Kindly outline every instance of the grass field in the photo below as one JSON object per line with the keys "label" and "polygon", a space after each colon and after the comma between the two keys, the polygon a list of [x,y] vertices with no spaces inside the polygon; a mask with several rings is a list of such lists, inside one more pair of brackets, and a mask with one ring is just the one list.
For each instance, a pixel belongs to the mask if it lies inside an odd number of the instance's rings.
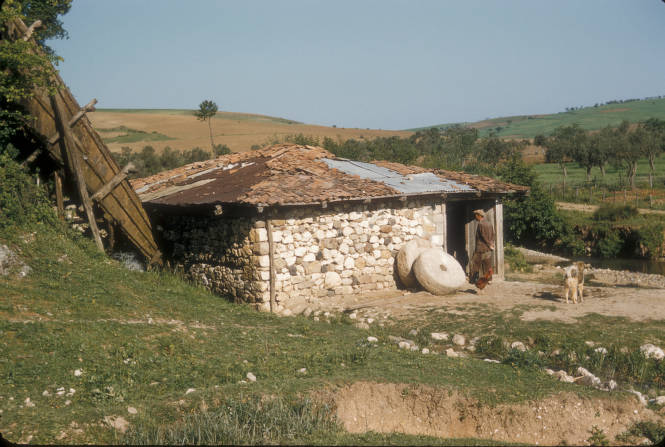
{"label": "grass field", "polygon": [[649,165],[646,159],[640,160],[638,164],[636,183],[637,190],[632,191],[626,178],[624,170],[611,165],[607,165],[605,178],[597,167],[592,170],[592,179],[590,184],[586,182],[586,170],[575,163],[567,163],[567,169],[568,173],[565,194],[562,188],[562,171],[557,163],[542,163],[532,165],[538,180],[547,190],[551,190],[554,197],[558,200],[585,203],[597,204],[611,201],[631,204],[643,208],[665,209],[665,156],[656,159],[653,186],[653,191],[649,187]]}
{"label": "grass field", "polygon": [[[550,114],[526,115],[494,118],[472,123],[459,123],[480,129],[481,136],[486,136],[491,130],[501,137],[520,138],[532,138],[539,134],[549,135],[559,126],[576,123],[586,130],[597,130],[607,126],[616,126],[624,120],[632,122],[637,122],[652,118],[665,119],[665,99],[650,99],[633,101],[617,104],[606,105],[595,107],[586,107],[575,111]],[[451,124],[443,124],[429,127],[446,127]]]}
{"label": "grass field", "polygon": [[[94,127],[104,135],[105,130],[123,128],[134,130],[130,135],[111,135],[105,141],[111,151],[120,152],[125,145],[135,151],[140,151],[146,145],[152,145],[159,154],[166,146],[182,151],[199,147],[205,150],[210,150],[210,142],[208,124],[196,119],[193,110],[149,109],[99,109],[88,115]],[[370,129],[355,129],[310,125],[283,118],[252,114],[228,112],[218,112],[212,122],[213,135],[215,144],[225,144],[234,152],[248,151],[253,146],[290,135],[300,134],[322,138],[327,137],[337,140],[372,138],[380,136],[409,136],[412,132],[404,131],[389,131]],[[154,138],[157,134],[168,138]]]}
{"label": "grass field", "polygon": [[[229,302],[168,273],[131,271],[97,251],[89,240],[36,227],[35,231],[13,231],[0,236],[0,241],[16,249],[33,270],[24,279],[0,278],[0,364],[0,430],[8,439],[37,442],[120,443],[169,443],[195,438],[221,443],[284,442],[335,444],[475,444],[489,441],[440,439],[405,435],[349,434],[307,399],[314,393],[357,381],[430,385],[458,391],[477,400],[482,405],[522,402],[568,390],[589,397],[605,394],[589,388],[557,382],[534,366],[547,365],[546,359],[535,360],[505,349],[500,340],[533,338],[535,349],[548,353],[560,348],[562,354],[550,357],[555,366],[572,370],[568,352],[591,353],[584,340],[604,341],[615,356],[611,362],[592,356],[587,366],[597,365],[602,373],[633,384],[640,390],[659,385],[659,373],[642,357],[619,353],[618,341],[634,353],[641,342],[665,343],[665,322],[654,321],[648,324],[598,316],[585,317],[579,324],[520,321],[520,311],[490,313],[486,307],[449,309],[424,319],[401,320],[368,331],[356,328],[346,316],[332,316],[328,322],[302,317],[280,318]],[[470,336],[493,335],[480,341],[481,356],[490,355],[504,360],[504,364],[402,351],[387,339],[389,335],[409,337],[412,328],[418,328],[417,344],[439,351],[442,347],[427,335],[442,328]],[[124,437],[103,422],[106,416],[123,415],[133,428]],[[261,404],[263,396],[276,396],[275,408]],[[213,429],[217,424],[229,428],[222,437]],[[256,383],[243,383],[250,371],[257,377]],[[366,342],[367,334],[379,338],[377,345]],[[202,430],[215,438],[197,438]],[[611,396],[625,398],[621,392]]]}

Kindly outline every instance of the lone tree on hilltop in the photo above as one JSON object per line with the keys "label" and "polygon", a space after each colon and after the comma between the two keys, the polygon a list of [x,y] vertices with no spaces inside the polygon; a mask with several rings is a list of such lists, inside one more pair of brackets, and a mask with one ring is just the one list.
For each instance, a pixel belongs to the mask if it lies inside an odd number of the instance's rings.
{"label": "lone tree on hilltop", "polygon": [[199,108],[195,113],[196,119],[203,121],[208,121],[209,129],[211,144],[211,149],[214,154],[215,148],[211,124],[211,118],[214,117],[218,110],[218,107],[216,103],[210,100],[205,100],[200,103]]}

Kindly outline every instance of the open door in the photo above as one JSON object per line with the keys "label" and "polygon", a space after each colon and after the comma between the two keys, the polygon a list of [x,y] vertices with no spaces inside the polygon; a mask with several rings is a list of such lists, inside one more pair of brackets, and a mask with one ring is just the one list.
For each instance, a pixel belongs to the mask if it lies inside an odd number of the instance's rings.
{"label": "open door", "polygon": [[467,249],[467,240],[466,229],[468,221],[467,218],[466,204],[463,202],[446,202],[446,232],[445,232],[447,252],[455,258],[466,271],[469,260]]}

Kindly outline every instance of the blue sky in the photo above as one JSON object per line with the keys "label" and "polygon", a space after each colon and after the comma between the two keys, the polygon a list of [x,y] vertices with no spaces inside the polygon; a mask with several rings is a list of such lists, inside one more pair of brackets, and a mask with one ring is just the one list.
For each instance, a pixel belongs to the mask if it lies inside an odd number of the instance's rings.
{"label": "blue sky", "polygon": [[612,99],[635,98],[665,94],[665,4],[660,0],[564,0],[550,1],[526,0],[434,0],[253,0],[233,1],[211,0],[74,0],[71,11],[62,18],[71,39],[49,42],[65,60],[58,69],[81,104],[96,96],[102,108],[196,108],[203,99],[213,99],[221,110],[272,115],[315,124],[365,128],[402,129],[450,122],[473,121],[499,116],[559,112],[570,106],[590,105]]}

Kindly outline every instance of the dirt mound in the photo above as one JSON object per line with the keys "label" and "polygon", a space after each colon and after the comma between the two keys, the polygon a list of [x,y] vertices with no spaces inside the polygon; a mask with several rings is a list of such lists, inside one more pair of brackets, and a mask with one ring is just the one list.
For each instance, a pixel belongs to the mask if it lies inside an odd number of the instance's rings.
{"label": "dirt mound", "polygon": [[647,420],[663,420],[652,411],[644,408],[636,399],[628,397],[624,400],[608,399],[586,399],[571,393],[565,393],[537,401],[514,404],[504,404],[491,407],[447,389],[400,384],[383,384],[367,382],[358,382],[340,389],[334,396],[338,419],[349,432],[356,433],[371,431],[388,433],[393,432],[449,438],[471,437],[476,438],[544,445],[586,445],[593,426],[600,428],[611,442],[635,422]]}

